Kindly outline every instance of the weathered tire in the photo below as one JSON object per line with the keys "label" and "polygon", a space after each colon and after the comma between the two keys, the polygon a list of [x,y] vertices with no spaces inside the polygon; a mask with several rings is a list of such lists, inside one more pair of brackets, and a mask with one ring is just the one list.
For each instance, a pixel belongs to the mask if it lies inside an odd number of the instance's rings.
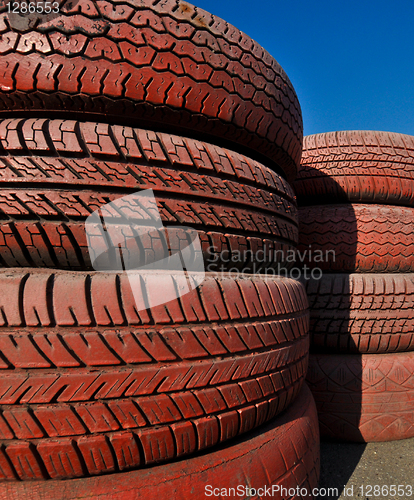
{"label": "weathered tire", "polygon": [[185,135],[209,136],[242,149],[247,149],[270,159],[274,168],[284,171],[290,179],[295,177],[302,150],[302,119],[298,99],[288,78],[281,67],[265,50],[243,33],[219,18],[180,0],[145,0],[138,5],[132,1],[121,4],[109,1],[80,0],[61,4],[59,16],[34,15],[23,18],[6,14],[7,4],[3,6],[2,33],[2,71],[0,75],[0,107],[8,118],[12,112],[40,112],[47,117],[52,112],[77,116],[99,116],[111,123],[124,124],[128,121],[139,126],[163,127],[166,132],[185,131]]}
{"label": "weathered tire", "polygon": [[307,298],[302,284],[289,279],[254,276],[242,278],[206,276],[199,287],[167,303],[145,308],[139,307],[161,289],[165,295],[171,285],[178,291],[180,284],[178,277],[157,273],[141,275],[141,288],[132,295],[131,286],[125,275],[21,269],[0,274],[2,325],[0,329],[1,368],[0,389],[1,474],[3,479],[39,479],[79,477],[126,470],[171,460],[217,444],[252,429],[283,411],[297,395],[306,374],[309,345]]}
{"label": "weathered tire", "polygon": [[[90,478],[61,481],[10,483],[3,482],[0,488],[0,499],[38,500],[48,498],[56,500],[101,500],[109,498],[113,500],[135,500],[141,498],[152,500],[160,498],[173,498],[177,500],[186,500],[190,498],[203,498],[206,493],[206,484],[215,487],[236,488],[241,485],[256,489],[276,486],[272,499],[313,499],[312,491],[317,487],[319,474],[319,448],[318,423],[315,404],[308,388],[304,387],[299,396],[288,410],[265,426],[241,438],[232,441],[231,446],[221,447],[202,455],[148,469]],[[257,494],[253,491],[249,498],[258,499],[266,497]],[[306,495],[297,494],[297,487],[308,490]],[[231,494],[227,496],[215,496],[215,498],[238,498]],[[292,495],[287,492],[291,487],[296,492]],[[281,493],[281,486],[287,490]]]}
{"label": "weathered tire", "polygon": [[321,199],[325,202],[338,203],[350,201],[356,203],[374,203],[392,205],[414,206],[414,137],[397,133],[365,131],[345,131],[312,135],[304,138],[303,153],[298,177],[294,185],[300,205],[321,204]]}
{"label": "weathered tire", "polygon": [[403,352],[414,350],[414,274],[324,274],[320,280],[303,280],[309,300],[311,345],[319,352],[323,349],[330,352],[371,353]]}
{"label": "weathered tire", "polygon": [[314,396],[318,411],[321,435],[324,439],[337,439],[345,441],[366,442],[389,441],[414,437],[414,352],[407,353],[369,354],[356,355],[311,354],[307,381]]}
{"label": "weathered tire", "polygon": [[[334,272],[364,272],[375,273],[382,272],[387,273],[392,272],[405,273],[414,272],[414,208],[393,206],[348,204],[343,204],[302,207],[299,210],[299,240],[298,251],[303,255],[311,250],[314,260],[304,259],[314,267],[318,267],[323,270]],[[319,262],[315,258],[324,259]]]}
{"label": "weathered tire", "polygon": [[[39,119],[9,119],[0,122],[0,140],[4,148],[0,153],[0,207],[2,214],[0,225],[0,264],[4,267],[42,267],[81,270],[90,270],[92,266],[85,233],[85,219],[96,209],[113,200],[147,189],[153,189],[164,226],[186,224],[198,231],[206,266],[209,271],[239,268],[247,272],[284,265],[283,258],[296,247],[298,235],[297,207],[292,189],[277,173],[249,158],[210,144],[172,135],[97,123]],[[159,243],[162,238],[156,236],[138,241],[136,250],[138,266],[151,264],[163,248]],[[119,224],[119,213],[113,217],[114,224]],[[107,239],[101,237],[103,247]]]}

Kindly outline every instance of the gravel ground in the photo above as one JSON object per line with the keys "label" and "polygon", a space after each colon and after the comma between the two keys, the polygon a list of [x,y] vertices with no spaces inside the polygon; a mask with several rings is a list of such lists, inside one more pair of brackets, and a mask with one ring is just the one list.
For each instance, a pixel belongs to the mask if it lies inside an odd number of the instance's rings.
{"label": "gravel ground", "polygon": [[[414,498],[414,438],[405,440],[383,443],[358,444],[354,443],[321,443],[321,471],[320,488],[336,488],[337,492],[319,496],[319,500],[347,500],[351,498],[369,500],[400,500]],[[382,492],[377,489],[370,491],[368,485],[373,486],[378,485],[383,488]],[[396,486],[396,492],[387,490],[392,484]]]}

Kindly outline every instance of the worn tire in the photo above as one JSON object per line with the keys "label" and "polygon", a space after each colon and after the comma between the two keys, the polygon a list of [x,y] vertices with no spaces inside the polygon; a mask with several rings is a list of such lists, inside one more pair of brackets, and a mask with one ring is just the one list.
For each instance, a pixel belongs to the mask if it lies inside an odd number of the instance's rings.
{"label": "worn tire", "polygon": [[315,399],[318,411],[321,435],[324,439],[337,439],[345,441],[364,442],[390,441],[414,437],[414,352],[407,353],[369,354],[357,355],[311,354],[307,381]]}
{"label": "worn tire", "polygon": [[[307,298],[302,284],[289,279],[262,277],[217,277],[208,274],[199,287],[165,304],[151,306],[150,297],[162,290],[165,295],[171,286],[179,290],[180,277],[157,272],[140,276],[140,287],[132,296],[131,285],[125,275],[19,269],[0,274],[1,284],[0,370],[0,422],[1,442],[0,471],[3,479],[62,479],[121,471],[172,460],[212,446],[252,429],[283,411],[297,395],[306,374],[309,345]],[[150,304],[149,308],[140,307],[144,302]]]}
{"label": "worn tire", "polygon": [[21,111],[74,116],[99,116],[111,123],[125,124],[127,120],[139,126],[163,127],[166,132],[185,131],[186,135],[209,137],[270,159],[274,168],[284,172],[291,179],[295,177],[302,150],[302,120],[299,102],[291,83],[281,67],[265,50],[243,33],[219,18],[180,0],[145,0],[137,7],[135,1],[125,2],[79,0],[78,2],[62,2],[59,16],[32,16],[11,18],[4,4],[0,28],[2,33],[2,71],[0,75],[0,108],[6,116]]}
{"label": "worn tire", "polygon": [[[113,500],[127,500],[169,498],[177,500],[186,500],[190,498],[204,498],[207,484],[214,487],[236,488],[240,485],[247,485],[251,488],[257,489],[267,487],[271,490],[273,485],[289,489],[307,489],[308,495],[292,495],[275,492],[271,497],[280,500],[294,500],[314,498],[311,493],[318,483],[320,458],[319,451],[318,421],[314,401],[306,385],[294,403],[286,412],[259,429],[243,437],[232,441],[231,446],[221,447],[202,455],[148,469],[90,478],[61,481],[10,483],[3,483],[0,487],[0,499],[38,500],[48,498],[56,500],[103,500],[109,497]],[[258,500],[265,497],[261,495],[253,494],[247,497]],[[215,498],[237,498],[236,495],[224,497],[220,495]]]}
{"label": "worn tire", "polygon": [[[294,252],[298,237],[298,219],[294,193],[288,183],[272,170],[247,157],[211,144],[167,134],[99,123],[41,119],[10,119],[0,121],[0,140],[4,149],[0,152],[0,207],[2,214],[0,225],[0,266],[5,267],[42,267],[90,271],[92,265],[85,233],[85,220],[92,212],[115,199],[147,189],[153,189],[164,226],[189,225],[199,233],[205,265],[209,271],[237,268],[252,272],[284,265],[289,252]],[[136,245],[136,262],[141,266],[153,263],[164,250],[156,229],[152,238],[141,238]],[[100,235],[100,245],[107,247],[106,239]],[[114,224],[120,223],[118,214],[113,217]]]}
{"label": "worn tire", "polygon": [[344,131],[312,135],[304,138],[303,153],[298,177],[294,185],[300,205],[320,204],[322,199],[327,203],[341,203],[346,202],[414,206],[414,137],[398,133],[365,131]]}
{"label": "worn tire", "polygon": [[[323,270],[333,272],[405,273],[414,272],[414,208],[378,205],[339,204],[303,207],[299,208],[299,239],[298,252],[303,255],[307,251],[311,250],[313,257],[304,260],[313,267],[317,267]],[[316,258],[324,260],[319,263]]]}
{"label": "worn tire", "polygon": [[320,280],[305,280],[304,283],[309,300],[311,345],[320,353],[322,349],[329,352],[370,353],[404,352],[414,350],[414,274],[324,274]]}

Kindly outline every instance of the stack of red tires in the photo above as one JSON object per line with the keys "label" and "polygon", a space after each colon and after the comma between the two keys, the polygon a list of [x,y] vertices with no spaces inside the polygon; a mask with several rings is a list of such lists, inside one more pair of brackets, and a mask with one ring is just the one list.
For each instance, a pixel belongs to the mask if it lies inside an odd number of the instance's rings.
{"label": "stack of red tires", "polygon": [[307,379],[317,404],[322,437],[365,442],[401,439],[414,436],[414,182],[414,137],[395,133],[359,131],[319,134],[305,138],[301,169],[296,185],[300,207],[300,237],[299,252],[311,252],[311,266],[321,269],[318,279],[307,280],[306,284],[311,310],[311,346],[310,366]]}
{"label": "stack of red tires", "polygon": [[[298,99],[286,74],[273,58],[253,40],[219,18],[179,0],[105,1],[62,2],[57,13],[14,17],[3,8],[1,31],[0,156],[0,370],[0,497],[25,499],[136,498],[238,498],[242,489],[249,498],[262,498],[264,488],[272,488],[273,498],[310,498],[318,480],[319,450],[316,410],[310,391],[304,385],[309,355],[309,310],[304,286],[290,278],[259,273],[286,264],[285,256],[296,248],[298,237],[298,213],[292,186],[302,150],[302,121]],[[205,270],[183,275],[179,267],[168,267],[177,255],[190,268],[202,256]],[[150,189],[156,204],[133,195]],[[167,267],[159,265],[167,250]]]}

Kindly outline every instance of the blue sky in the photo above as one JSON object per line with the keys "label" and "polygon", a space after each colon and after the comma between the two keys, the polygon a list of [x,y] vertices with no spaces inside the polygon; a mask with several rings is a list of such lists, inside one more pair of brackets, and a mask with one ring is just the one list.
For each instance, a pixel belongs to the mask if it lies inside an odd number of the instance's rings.
{"label": "blue sky", "polygon": [[386,130],[414,135],[414,0],[377,1],[371,0],[348,0],[344,1],[308,0],[191,0],[194,4],[224,19],[243,31],[260,43],[282,66],[291,80],[298,95],[302,109],[305,135],[338,130]]}

